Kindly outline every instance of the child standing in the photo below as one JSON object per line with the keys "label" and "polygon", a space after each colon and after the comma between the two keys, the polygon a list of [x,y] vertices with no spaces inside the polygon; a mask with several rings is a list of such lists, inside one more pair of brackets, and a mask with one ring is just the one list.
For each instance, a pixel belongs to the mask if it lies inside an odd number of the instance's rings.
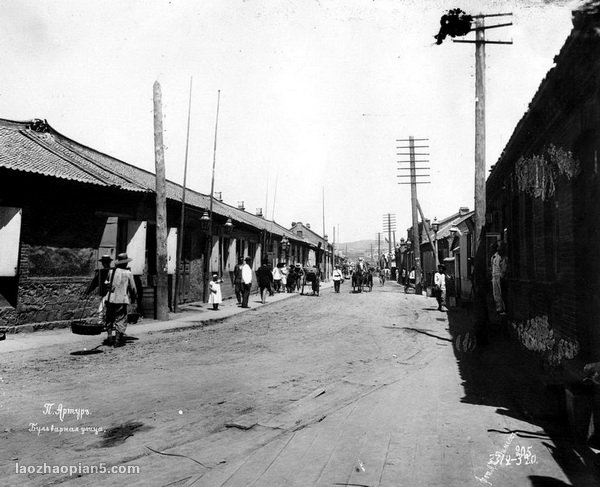
{"label": "child standing", "polygon": [[219,277],[217,273],[213,273],[211,281],[209,283],[209,288],[210,294],[208,303],[213,305],[213,310],[218,310],[219,305],[222,301],[221,285],[222,281]]}

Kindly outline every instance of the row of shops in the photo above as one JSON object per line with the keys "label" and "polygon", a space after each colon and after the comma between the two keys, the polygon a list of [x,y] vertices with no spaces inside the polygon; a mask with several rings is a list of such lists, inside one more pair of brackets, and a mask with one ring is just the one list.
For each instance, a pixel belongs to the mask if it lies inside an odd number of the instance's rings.
{"label": "row of shops", "polygon": [[[44,121],[18,122],[0,119],[0,245],[3,251],[0,255],[0,329],[14,331],[65,326],[72,320],[92,315],[101,296],[83,297],[82,292],[92,279],[101,255],[115,256],[125,251],[132,260],[130,266],[140,289],[138,305],[144,316],[154,317],[156,305],[156,184],[155,175],[83,145],[60,134]],[[187,189],[180,262],[177,257],[183,190],[180,185],[167,181],[167,197],[169,304],[205,301],[206,274],[216,271],[223,277],[223,297],[233,296],[233,270],[239,258],[251,257],[254,270],[265,260],[274,268],[280,261],[289,264],[320,265],[324,279],[328,279],[333,267],[333,249],[326,236],[320,236],[306,224],[295,221],[289,229],[263,217],[261,210],[250,214],[241,203],[233,206],[213,197],[211,226],[206,225],[211,197]]]}

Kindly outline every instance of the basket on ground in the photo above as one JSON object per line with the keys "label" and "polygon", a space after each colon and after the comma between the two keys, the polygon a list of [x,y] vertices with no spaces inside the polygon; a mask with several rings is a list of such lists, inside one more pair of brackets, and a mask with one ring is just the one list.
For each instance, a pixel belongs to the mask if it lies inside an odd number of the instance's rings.
{"label": "basket on ground", "polygon": [[104,328],[103,324],[91,324],[81,320],[79,321],[75,321],[71,322],[71,329],[72,333],[79,335],[97,335],[101,334]]}

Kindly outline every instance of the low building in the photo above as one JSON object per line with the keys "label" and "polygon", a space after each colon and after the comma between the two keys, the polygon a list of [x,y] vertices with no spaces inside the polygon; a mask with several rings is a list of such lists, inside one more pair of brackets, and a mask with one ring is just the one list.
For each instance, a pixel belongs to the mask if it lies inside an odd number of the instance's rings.
{"label": "low building", "polygon": [[[100,295],[87,299],[81,296],[98,266],[99,256],[107,254],[113,257],[124,251],[133,259],[130,265],[139,289],[138,306],[145,316],[154,317],[156,296],[156,213],[155,175],[83,145],[59,133],[44,121],[18,122],[0,119],[0,245],[3,250],[0,256],[0,328],[17,330],[68,325],[71,320],[94,315]],[[275,263],[286,258],[280,243],[284,241],[297,252],[308,252],[309,244],[282,226],[213,198],[212,230],[210,235],[204,223],[211,205],[209,196],[187,190],[181,262],[177,266],[177,249],[183,187],[167,180],[168,263],[170,303],[175,299],[175,280],[179,278],[177,302],[199,301],[205,299],[208,273],[216,271],[224,277],[223,293],[225,297],[233,295],[233,269],[239,257],[252,257],[255,270],[264,256],[269,255]]]}
{"label": "low building", "polygon": [[[425,289],[431,287],[438,263],[446,265],[446,272],[450,279],[447,291],[447,296],[465,301],[471,300],[472,281],[471,280],[474,250],[472,238],[473,232],[473,218],[474,212],[465,207],[461,207],[456,213],[433,222],[428,219],[418,224],[419,232],[418,238],[421,262],[422,284]],[[415,265],[414,246],[416,240],[413,236],[413,231],[412,227],[407,230],[407,240],[401,242],[397,249],[397,259],[401,262],[401,266],[409,270]]]}
{"label": "low building", "polygon": [[328,241],[328,235],[321,236],[311,228],[310,223],[303,224],[302,222],[293,222],[289,231],[295,235],[297,239],[302,239],[308,245],[303,252],[297,255],[296,263],[300,263],[303,265],[311,265],[320,266],[323,280],[328,280],[333,269],[333,247]]}

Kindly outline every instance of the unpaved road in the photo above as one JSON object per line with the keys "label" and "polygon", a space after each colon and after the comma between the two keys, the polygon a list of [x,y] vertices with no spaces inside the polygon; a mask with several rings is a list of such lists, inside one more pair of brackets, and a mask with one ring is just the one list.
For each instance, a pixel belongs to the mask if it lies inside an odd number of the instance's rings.
{"label": "unpaved road", "polygon": [[[104,348],[104,354],[71,356],[76,347],[70,344],[2,354],[0,361],[0,483],[7,485],[97,485],[98,477],[45,473],[15,474],[16,466],[76,466],[83,474],[87,466],[139,465],[142,471],[136,475],[112,475],[105,485],[168,485],[155,477],[150,466],[158,459],[167,459],[150,450],[175,454],[198,442],[222,446],[222,451],[212,453],[211,466],[229,461],[228,455],[253,426],[278,416],[301,426],[321,418],[371,387],[397,379],[418,361],[422,365],[440,344],[418,332],[420,326],[444,330],[445,313],[433,314],[434,302],[420,296],[404,295],[394,282],[380,287],[377,281],[371,293],[351,294],[347,282],[339,295],[325,288],[319,297],[297,296],[228,318],[221,323],[142,335],[122,349]],[[334,392],[316,408],[305,407],[305,400],[329,389]],[[168,456],[168,460],[187,466],[194,463],[186,459]],[[202,451],[193,457],[202,463]],[[173,482],[185,475],[172,475]],[[128,332],[135,337],[135,325]]]}

